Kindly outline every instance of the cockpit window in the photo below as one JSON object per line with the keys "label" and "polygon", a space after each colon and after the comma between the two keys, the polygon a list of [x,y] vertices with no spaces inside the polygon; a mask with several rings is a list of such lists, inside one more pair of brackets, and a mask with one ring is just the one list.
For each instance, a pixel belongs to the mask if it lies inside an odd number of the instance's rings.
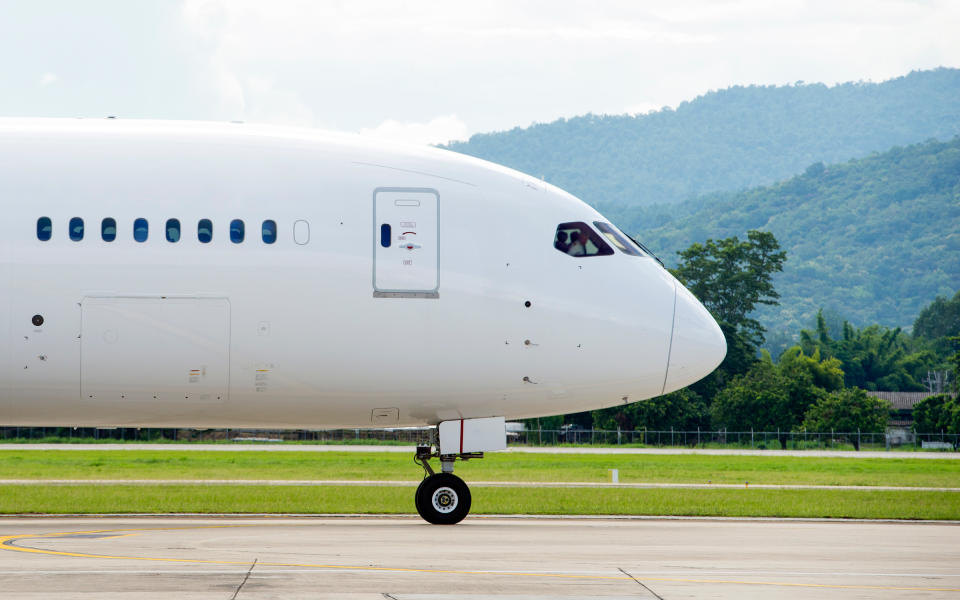
{"label": "cockpit window", "polygon": [[594,225],[597,227],[607,240],[621,251],[626,254],[634,256],[643,256],[643,253],[627,238],[628,237],[610,224],[604,222],[594,221]]}
{"label": "cockpit window", "polygon": [[555,236],[554,248],[571,256],[579,257],[612,255],[614,251],[590,226],[582,222],[571,222],[558,225]]}

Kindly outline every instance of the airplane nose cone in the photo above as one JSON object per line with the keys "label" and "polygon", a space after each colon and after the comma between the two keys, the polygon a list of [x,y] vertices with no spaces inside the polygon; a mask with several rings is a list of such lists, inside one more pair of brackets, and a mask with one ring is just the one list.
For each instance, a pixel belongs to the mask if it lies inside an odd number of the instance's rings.
{"label": "airplane nose cone", "polygon": [[681,284],[677,281],[672,340],[663,394],[682,388],[699,380],[711,373],[724,359],[727,348],[725,338],[720,328],[707,309]]}

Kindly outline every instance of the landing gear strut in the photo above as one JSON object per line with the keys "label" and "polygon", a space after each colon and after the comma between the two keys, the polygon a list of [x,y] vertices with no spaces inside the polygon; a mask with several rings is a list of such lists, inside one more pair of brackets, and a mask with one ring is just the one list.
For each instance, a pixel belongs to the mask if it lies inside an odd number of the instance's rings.
{"label": "landing gear strut", "polygon": [[[432,524],[449,525],[456,524],[466,517],[471,507],[471,495],[467,484],[461,479],[453,474],[455,459],[465,460],[484,457],[482,452],[476,452],[452,454],[440,454],[439,447],[435,451],[432,445],[417,446],[415,462],[423,467],[425,475],[415,494],[415,504],[418,512],[423,519]],[[429,463],[430,458],[440,458],[441,466],[441,473],[435,473]]]}

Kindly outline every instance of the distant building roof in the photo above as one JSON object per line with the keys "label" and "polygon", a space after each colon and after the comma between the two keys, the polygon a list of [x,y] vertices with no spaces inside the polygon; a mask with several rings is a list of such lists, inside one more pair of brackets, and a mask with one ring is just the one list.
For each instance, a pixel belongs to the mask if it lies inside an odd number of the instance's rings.
{"label": "distant building roof", "polygon": [[935,395],[925,391],[921,392],[880,391],[867,391],[867,395],[886,400],[890,402],[894,410],[906,410],[911,411],[915,405],[928,397]]}

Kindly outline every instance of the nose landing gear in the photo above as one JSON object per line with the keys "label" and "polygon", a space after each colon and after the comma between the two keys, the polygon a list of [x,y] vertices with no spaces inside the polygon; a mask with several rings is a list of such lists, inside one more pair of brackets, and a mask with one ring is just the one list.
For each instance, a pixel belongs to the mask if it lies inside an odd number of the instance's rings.
{"label": "nose landing gear", "polygon": [[[465,518],[470,510],[472,498],[467,484],[461,479],[453,474],[454,460],[465,460],[484,457],[482,452],[447,454],[442,455],[431,446],[418,446],[415,458],[415,462],[424,468],[425,478],[418,487],[415,496],[415,504],[418,512],[423,519],[432,524],[445,525],[456,524]],[[442,473],[435,473],[429,463],[430,458],[438,457],[441,462]]]}

